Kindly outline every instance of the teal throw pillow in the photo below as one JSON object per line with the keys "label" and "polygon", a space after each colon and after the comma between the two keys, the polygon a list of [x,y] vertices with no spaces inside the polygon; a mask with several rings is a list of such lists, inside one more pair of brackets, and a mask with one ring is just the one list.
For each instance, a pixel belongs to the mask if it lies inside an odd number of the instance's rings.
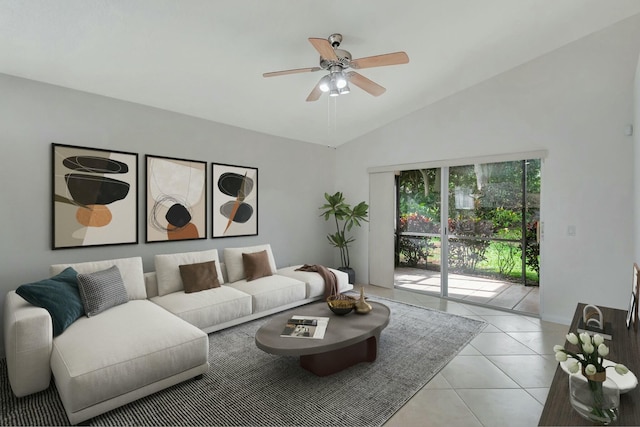
{"label": "teal throw pillow", "polygon": [[71,266],[55,276],[37,282],[20,285],[15,292],[32,305],[46,309],[49,313],[52,319],[53,327],[53,337],[58,336],[70,325],[80,317],[84,315],[84,308],[79,293],[77,279],[77,273]]}

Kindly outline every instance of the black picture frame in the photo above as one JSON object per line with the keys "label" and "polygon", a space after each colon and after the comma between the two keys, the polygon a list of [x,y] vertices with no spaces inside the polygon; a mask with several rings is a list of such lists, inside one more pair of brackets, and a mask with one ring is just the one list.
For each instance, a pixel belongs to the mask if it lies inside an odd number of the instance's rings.
{"label": "black picture frame", "polygon": [[146,173],[145,194],[146,217],[145,238],[146,243],[207,239],[207,162],[146,154],[145,159],[145,169]]}
{"label": "black picture frame", "polygon": [[630,328],[634,321],[634,311],[637,303],[635,294],[632,291],[631,295],[627,314],[626,319],[626,324],[627,328]]}
{"label": "black picture frame", "polygon": [[52,143],[51,148],[52,157],[51,180],[52,231],[51,244],[53,250],[84,247],[134,244],[138,244],[138,154],[130,152]]}
{"label": "black picture frame", "polygon": [[635,262],[633,265],[633,276],[630,299],[626,319],[626,325],[629,329],[632,324],[637,331],[637,326],[638,298],[638,294],[640,283],[640,268]]}
{"label": "black picture frame", "polygon": [[212,238],[220,238],[258,235],[258,168],[218,163],[212,163]]}
{"label": "black picture frame", "polygon": [[631,317],[628,322],[633,325],[635,333],[638,329],[638,313],[639,309],[638,307],[639,303],[638,299],[640,296],[640,268],[637,263],[634,263],[633,267],[634,275],[633,273],[632,292],[632,300],[633,298],[632,306],[630,310],[632,312]]}

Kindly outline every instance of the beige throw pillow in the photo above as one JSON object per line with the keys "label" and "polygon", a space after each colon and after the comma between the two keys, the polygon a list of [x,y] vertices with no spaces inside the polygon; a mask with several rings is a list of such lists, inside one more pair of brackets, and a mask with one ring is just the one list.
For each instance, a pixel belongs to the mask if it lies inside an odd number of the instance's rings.
{"label": "beige throw pillow", "polygon": [[263,277],[271,276],[272,272],[267,251],[263,249],[263,251],[251,253],[244,253],[242,254],[245,276],[247,281],[251,281]]}
{"label": "beige throw pillow", "polygon": [[220,287],[220,284],[218,280],[215,260],[207,262],[197,263],[185,265],[179,265],[180,274],[184,287],[185,293],[190,293],[202,291],[208,289]]}

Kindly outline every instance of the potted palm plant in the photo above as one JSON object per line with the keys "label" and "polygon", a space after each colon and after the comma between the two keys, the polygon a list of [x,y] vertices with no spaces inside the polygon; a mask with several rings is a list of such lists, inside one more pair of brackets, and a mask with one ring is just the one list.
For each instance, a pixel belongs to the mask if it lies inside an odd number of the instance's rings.
{"label": "potted palm plant", "polygon": [[367,221],[368,211],[368,204],[363,201],[359,203],[352,208],[345,200],[344,196],[340,191],[332,195],[324,194],[327,203],[320,207],[323,211],[320,216],[324,216],[325,220],[334,219],[336,227],[336,233],[327,235],[327,238],[331,244],[340,250],[341,261],[341,265],[338,269],[346,272],[349,276],[349,283],[355,284],[355,271],[350,267],[349,246],[356,239],[345,235],[355,226],[361,226],[361,223]]}

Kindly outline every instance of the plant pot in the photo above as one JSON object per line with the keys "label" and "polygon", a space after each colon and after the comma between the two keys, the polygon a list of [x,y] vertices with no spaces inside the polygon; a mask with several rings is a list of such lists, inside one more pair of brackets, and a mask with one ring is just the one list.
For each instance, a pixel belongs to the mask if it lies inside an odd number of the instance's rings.
{"label": "plant pot", "polygon": [[[587,379],[583,376],[574,374],[569,376],[570,402],[573,408],[577,411],[580,416],[598,424],[607,425],[615,421],[618,417],[619,403],[620,398],[618,386],[609,378],[593,380],[594,379]],[[606,377],[605,372],[599,373]]]}
{"label": "plant pot", "polygon": [[355,284],[355,272],[352,268],[348,267],[338,267],[340,268],[336,268],[340,271],[347,273],[349,278],[349,284]]}

